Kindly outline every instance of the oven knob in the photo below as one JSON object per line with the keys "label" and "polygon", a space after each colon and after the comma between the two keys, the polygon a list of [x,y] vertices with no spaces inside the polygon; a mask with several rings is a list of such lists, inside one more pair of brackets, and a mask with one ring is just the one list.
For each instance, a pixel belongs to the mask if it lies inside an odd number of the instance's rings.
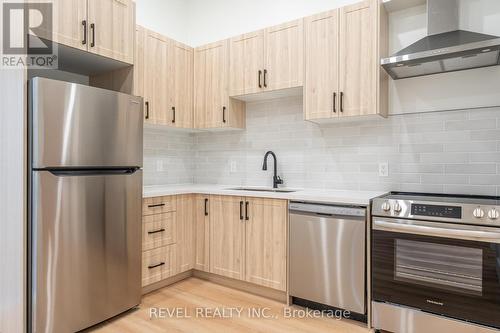
{"label": "oven knob", "polygon": [[402,208],[400,204],[398,203],[397,202],[394,206],[394,210],[396,213],[400,213],[402,210]]}
{"label": "oven knob", "polygon": [[483,218],[484,216],[484,211],[480,208],[479,207],[477,208],[473,211],[473,216],[477,218]]}
{"label": "oven knob", "polygon": [[498,219],[500,217],[500,213],[499,211],[495,209],[491,209],[488,213],[488,218],[494,220]]}
{"label": "oven knob", "polygon": [[382,205],[382,210],[388,212],[386,211],[390,211],[391,207],[392,206],[388,203],[390,202],[384,202]]}

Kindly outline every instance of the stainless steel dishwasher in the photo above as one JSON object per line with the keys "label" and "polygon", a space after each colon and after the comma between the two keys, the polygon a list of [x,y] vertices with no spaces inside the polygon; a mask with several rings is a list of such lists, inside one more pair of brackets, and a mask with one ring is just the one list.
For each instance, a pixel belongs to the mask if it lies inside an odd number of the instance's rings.
{"label": "stainless steel dishwasher", "polygon": [[301,300],[310,301],[363,315],[366,313],[365,270],[366,208],[298,202],[289,203],[290,221],[289,243],[290,269],[289,281],[290,285],[290,296]]}

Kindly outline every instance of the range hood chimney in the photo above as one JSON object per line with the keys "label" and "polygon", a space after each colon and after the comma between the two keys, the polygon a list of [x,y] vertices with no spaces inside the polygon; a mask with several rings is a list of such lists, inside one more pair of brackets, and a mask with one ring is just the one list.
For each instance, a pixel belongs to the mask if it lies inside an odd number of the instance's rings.
{"label": "range hood chimney", "polygon": [[459,29],[459,9],[458,0],[427,0],[428,30],[427,36],[402,50],[390,57],[381,60],[381,65],[394,80],[400,79],[483,67],[500,65],[500,37],[462,30]]}

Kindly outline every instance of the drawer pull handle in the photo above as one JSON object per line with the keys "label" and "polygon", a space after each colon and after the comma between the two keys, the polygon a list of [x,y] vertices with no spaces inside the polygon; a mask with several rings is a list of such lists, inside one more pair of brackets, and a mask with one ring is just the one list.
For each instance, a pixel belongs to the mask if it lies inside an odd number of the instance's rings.
{"label": "drawer pull handle", "polygon": [[162,229],[164,228],[158,230],[152,231],[148,231],[148,234],[152,235],[151,234],[161,233],[166,231],[166,229]]}
{"label": "drawer pull handle", "polygon": [[148,205],[148,208],[154,208],[161,207],[165,206],[165,203],[160,204]]}
{"label": "drawer pull handle", "polygon": [[151,269],[159,267],[165,265],[165,262],[161,262],[161,263],[154,265],[152,265],[148,266],[148,269]]}
{"label": "drawer pull handle", "polygon": [[208,216],[209,215],[208,210],[208,205],[209,199],[207,198],[205,198],[204,205],[204,212],[205,216]]}

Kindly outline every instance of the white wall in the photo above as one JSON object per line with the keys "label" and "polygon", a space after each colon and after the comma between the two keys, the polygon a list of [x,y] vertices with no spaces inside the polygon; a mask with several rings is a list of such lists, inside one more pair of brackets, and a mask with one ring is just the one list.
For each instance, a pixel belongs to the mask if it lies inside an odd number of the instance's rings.
{"label": "white wall", "polygon": [[188,0],[189,6],[189,27],[188,37],[191,45],[197,46],[274,25],[320,12],[359,1],[357,0]]}
{"label": "white wall", "polygon": [[136,23],[149,29],[184,43],[189,44],[188,35],[188,0],[136,0]]}

